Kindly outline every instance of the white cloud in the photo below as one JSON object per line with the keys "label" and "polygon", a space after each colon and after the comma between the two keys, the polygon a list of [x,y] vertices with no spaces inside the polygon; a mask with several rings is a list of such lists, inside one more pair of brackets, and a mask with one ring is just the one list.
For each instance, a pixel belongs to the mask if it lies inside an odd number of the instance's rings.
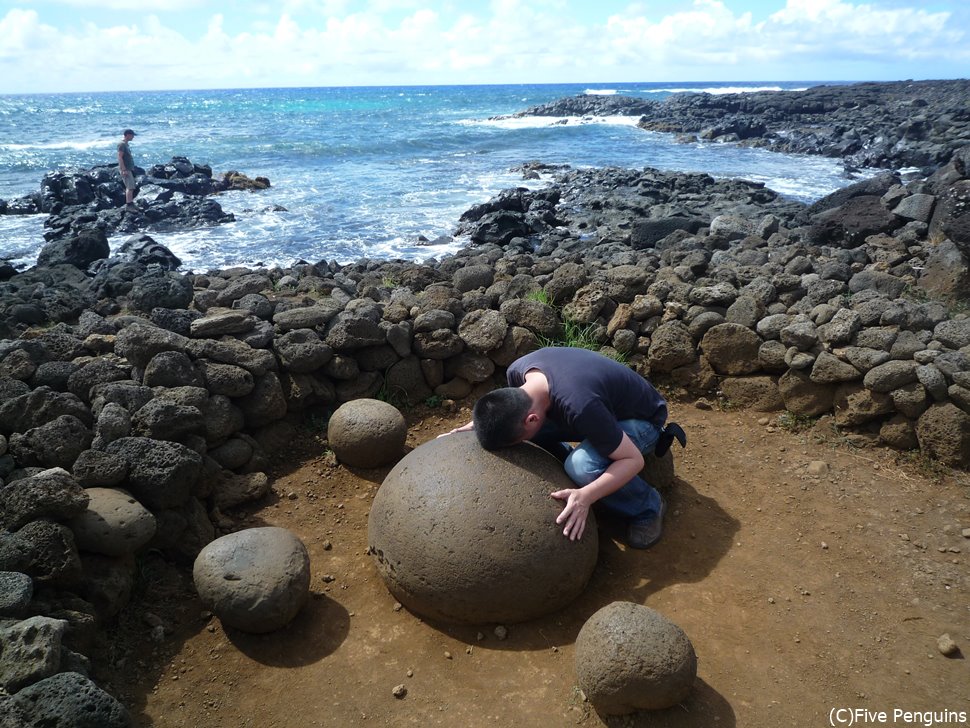
{"label": "white cloud", "polygon": [[55,4],[86,9],[97,9],[119,11],[159,12],[172,11],[172,12],[201,7],[205,6],[209,0],[54,0]]}
{"label": "white cloud", "polygon": [[[180,33],[170,14],[145,15],[154,5],[202,4],[202,0],[140,0],[141,15],[125,14],[126,23],[101,27],[90,22],[72,30],[60,30],[42,21],[36,10],[10,10],[0,20],[0,92],[107,89],[370,84],[660,80],[766,79],[784,77],[794,65],[825,64],[840,71],[849,63],[914,64],[897,77],[968,75],[970,54],[965,33],[948,12],[838,0],[778,0],[777,11],[756,22],[748,12],[735,12],[741,0],[695,0],[689,8],[650,20],[637,5],[592,24],[581,24],[569,12],[566,0],[492,0],[487,8],[473,12],[468,5],[384,0],[351,4],[361,10],[349,13],[347,0],[284,0],[242,26],[239,15],[216,14]],[[101,6],[134,0],[62,0]],[[924,71],[926,58],[951,73]],[[373,10],[394,6],[394,17]]]}

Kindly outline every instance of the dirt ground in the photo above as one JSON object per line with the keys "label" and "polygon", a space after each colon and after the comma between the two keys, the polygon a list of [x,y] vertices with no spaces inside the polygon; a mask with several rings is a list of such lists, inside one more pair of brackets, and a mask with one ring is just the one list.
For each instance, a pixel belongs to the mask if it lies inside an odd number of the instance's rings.
{"label": "dirt ground", "polygon": [[[823,423],[797,433],[775,415],[708,408],[691,400],[672,402],[671,415],[690,435],[686,451],[674,445],[677,479],[671,492],[664,539],[650,551],[629,550],[601,534],[600,562],[584,595],[556,615],[502,629],[432,625],[401,608],[385,588],[367,551],[367,516],[371,501],[388,469],[355,472],[335,463],[319,433],[304,427],[274,469],[273,497],[258,509],[232,514],[238,527],[273,525],[289,528],[307,544],[312,564],[311,600],[293,624],[277,633],[257,637],[226,629],[197,603],[189,574],[150,554],[142,560],[136,597],[107,641],[96,678],[131,709],[136,726],[208,728],[334,726],[824,726],[849,716],[837,708],[887,712],[886,719],[854,720],[858,724],[970,726],[970,599],[970,538],[970,478],[886,450],[858,448]],[[699,657],[696,688],[684,703],[668,710],[603,720],[578,690],[573,662],[575,635],[592,612],[615,600],[629,600],[658,609],[686,630]],[[468,409],[457,407],[408,411],[411,448],[469,419]],[[963,652],[945,658],[936,646],[942,634],[949,634]],[[899,715],[895,711],[935,711],[937,716]],[[403,684],[404,698],[391,692]],[[965,712],[964,719],[940,711]]]}

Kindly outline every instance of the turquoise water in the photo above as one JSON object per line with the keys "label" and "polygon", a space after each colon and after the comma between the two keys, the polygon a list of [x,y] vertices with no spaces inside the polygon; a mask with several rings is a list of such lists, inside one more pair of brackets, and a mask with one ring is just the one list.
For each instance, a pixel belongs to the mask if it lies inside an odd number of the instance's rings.
{"label": "turquoise water", "polygon": [[[122,128],[133,127],[138,134],[131,146],[137,164],[146,168],[179,155],[210,165],[216,173],[232,170],[269,177],[273,188],[259,193],[229,193],[220,199],[222,206],[236,215],[237,222],[216,228],[155,235],[193,270],[260,263],[287,265],[298,259],[350,261],[362,257],[423,259],[455,250],[465,241],[434,248],[417,245],[419,235],[431,239],[451,233],[461,212],[507,187],[525,184],[510,168],[531,160],[582,167],[611,165],[709,173],[718,177],[741,177],[759,181],[798,200],[812,201],[848,183],[837,160],[778,154],[728,145],[676,144],[671,136],[641,131],[630,116],[588,120],[540,118],[493,120],[489,118],[584,92],[628,95],[657,100],[690,90],[716,93],[767,88],[803,88],[806,84],[775,83],[714,85],[700,84],[602,84],[272,89],[0,96],[0,198],[10,199],[35,190],[46,171],[113,163]],[[0,217],[0,257],[31,264],[42,241],[42,216],[20,218]]]}

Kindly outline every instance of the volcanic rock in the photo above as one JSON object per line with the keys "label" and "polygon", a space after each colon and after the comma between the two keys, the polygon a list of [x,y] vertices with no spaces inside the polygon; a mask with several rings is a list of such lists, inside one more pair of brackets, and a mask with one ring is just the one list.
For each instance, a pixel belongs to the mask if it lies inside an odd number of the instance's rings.
{"label": "volcanic rock", "polygon": [[351,466],[371,468],[383,466],[394,461],[402,455],[407,433],[407,427],[403,416],[398,409],[386,402],[372,399],[360,399],[345,403],[336,410],[329,421],[327,437],[329,444],[339,461]]}
{"label": "volcanic rock", "polygon": [[480,447],[473,433],[463,432],[432,440],[409,453],[386,477],[375,498],[369,518],[369,546],[387,587],[399,602],[419,615],[448,622],[479,624],[489,622],[514,623],[528,620],[561,609],[581,593],[590,578],[598,556],[597,530],[591,513],[583,538],[575,542],[565,538],[555,520],[562,507],[548,495],[553,491],[575,487],[552,455],[528,443],[490,452]]}
{"label": "volcanic rock", "polygon": [[310,578],[310,560],[305,546],[295,535],[283,528],[264,527],[240,531],[212,541],[198,554],[193,567],[194,582],[202,602],[226,625],[251,633],[267,633],[283,627],[295,617],[308,598]]}
{"label": "volcanic rock", "polygon": [[581,629],[576,641],[575,659],[579,685],[599,714],[606,715],[622,715],[641,710],[656,710],[670,707],[682,701],[689,693],[696,677],[697,662],[693,646],[683,630],[659,612],[644,606],[628,602],[615,602],[595,612]]}

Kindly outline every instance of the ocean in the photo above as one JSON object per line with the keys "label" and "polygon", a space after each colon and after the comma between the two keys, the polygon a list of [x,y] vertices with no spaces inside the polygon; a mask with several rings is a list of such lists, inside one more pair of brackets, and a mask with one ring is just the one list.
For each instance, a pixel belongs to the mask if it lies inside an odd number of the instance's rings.
{"label": "ocean", "polygon": [[[525,181],[512,168],[531,160],[582,167],[615,166],[693,172],[758,181],[791,198],[809,203],[851,182],[837,159],[776,153],[726,144],[677,144],[672,136],[637,129],[637,117],[489,119],[580,93],[620,94],[660,101],[672,94],[690,92],[720,93],[806,88],[803,83],[675,84],[598,84],[316,88],[62,94],[0,96],[0,198],[9,200],[36,190],[45,172],[114,163],[122,129],[130,126],[138,133],[131,145],[136,165],[146,168],[180,155],[211,166],[216,174],[231,170],[271,179],[272,188],[259,192],[231,192],[218,201],[237,221],[217,227],[151,235],[183,259],[183,270],[196,271],[240,265],[288,266],[297,260],[350,262],[363,258],[424,260],[453,252],[466,244],[461,238],[440,246],[421,245],[421,237],[431,240],[452,233],[462,212],[509,187],[546,185],[549,180]],[[19,265],[32,265],[43,242],[43,216],[0,216],[0,257]],[[126,239],[118,235],[109,240],[113,250]]]}

